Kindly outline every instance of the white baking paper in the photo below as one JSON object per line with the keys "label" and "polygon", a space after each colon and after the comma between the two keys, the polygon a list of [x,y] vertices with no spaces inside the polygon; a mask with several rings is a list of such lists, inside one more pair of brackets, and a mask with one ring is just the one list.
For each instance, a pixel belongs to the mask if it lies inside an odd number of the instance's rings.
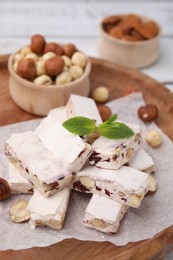
{"label": "white baking paper", "polygon": [[[150,238],[157,234],[159,232],[173,224],[173,146],[171,141],[162,133],[163,139],[163,143],[158,149],[149,147],[144,141],[144,146],[146,150],[154,159],[156,166],[156,171],[155,176],[158,182],[158,188],[157,192],[151,195],[147,195],[144,199],[140,208],[139,209],[131,208],[129,210],[122,221],[118,233],[115,235],[107,235],[85,227],[83,224],[84,212],[92,195],[73,192],[72,193],[64,225],[62,231],[56,231],[46,227],[38,227],[34,230],[31,230],[28,223],[20,224],[13,223],[9,217],[8,212],[11,204],[16,200],[22,197],[29,198],[31,195],[16,195],[3,202],[0,202],[0,250],[11,249],[24,249],[32,247],[41,247],[53,244],[68,238],[74,238],[82,240],[103,241],[109,241],[120,246],[128,243]],[[141,94],[137,93],[111,102],[109,104],[113,112],[118,114],[120,119],[129,122],[135,122],[141,124],[143,133],[145,136],[146,130],[158,128],[153,124],[148,124],[144,125],[137,117],[137,109],[144,103]],[[3,145],[6,139],[8,139],[12,133],[21,132],[34,129],[38,125],[39,121],[35,120],[33,121],[25,122],[6,126],[0,128],[0,176],[4,178],[8,178],[8,162],[3,153]]]}

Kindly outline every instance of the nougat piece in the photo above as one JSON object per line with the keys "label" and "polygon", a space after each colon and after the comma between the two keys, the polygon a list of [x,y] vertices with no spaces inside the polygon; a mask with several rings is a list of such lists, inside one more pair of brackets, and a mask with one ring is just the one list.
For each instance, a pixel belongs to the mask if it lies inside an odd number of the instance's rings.
{"label": "nougat piece", "polygon": [[59,121],[63,122],[67,120],[68,119],[67,116],[66,111],[66,107],[64,106],[60,106],[62,107],[58,107],[53,109],[49,111],[48,116],[52,116],[59,120]]}
{"label": "nougat piece", "polygon": [[77,116],[81,116],[89,118],[95,120],[97,124],[103,123],[102,122],[102,120],[98,110],[96,104],[94,100],[90,98],[77,95],[73,94],[71,94],[66,106],[67,116],[69,118]]}
{"label": "nougat piece", "polygon": [[122,139],[114,140],[106,138],[102,136],[101,136],[92,144],[92,148],[93,150],[91,155],[89,158],[89,163],[96,166],[100,168],[111,169],[118,169],[123,165],[129,161],[134,155],[136,151],[140,148],[142,139],[141,138],[140,130],[140,126],[133,124],[128,123],[130,124],[125,124],[127,125],[134,131],[134,135],[131,137],[127,139]]}
{"label": "nougat piece", "polygon": [[135,154],[132,159],[128,162],[128,165],[132,168],[134,168],[147,173],[154,173],[155,169],[155,167],[154,162],[151,156],[142,148],[140,148]]}
{"label": "nougat piece", "polygon": [[98,194],[105,196],[114,200],[120,203],[133,207],[138,208],[145,195],[149,189],[149,177],[147,174],[132,168],[125,166],[123,166],[118,170],[103,169],[91,166],[88,166],[73,176],[73,189],[82,192]]}
{"label": "nougat piece", "polygon": [[63,127],[61,122],[53,116],[51,115],[50,115],[44,119],[43,120],[40,125],[36,128],[35,133],[44,145],[57,159],[61,161],[61,166],[62,164],[63,168],[72,173],[73,172],[78,172],[82,167],[87,160],[89,156],[91,153],[91,145],[87,143],[86,143],[77,135],[72,134]]}
{"label": "nougat piece", "polygon": [[59,230],[62,228],[67,209],[69,200],[70,193],[70,189],[69,187],[65,187],[52,196],[51,196],[47,198],[40,193],[40,192],[35,189],[34,194],[31,198],[28,204],[27,209],[29,210],[30,214],[30,222],[29,222],[32,229],[35,229],[36,226],[48,226],[54,229]]}
{"label": "nougat piece", "polygon": [[157,182],[153,175],[151,174],[155,172],[155,167],[154,162],[150,155],[142,148],[140,148],[135,154],[132,159],[128,162],[128,166],[132,168],[134,168],[140,171],[142,171],[148,174],[150,179],[150,182],[149,191],[153,192],[157,190],[158,186]]}
{"label": "nougat piece", "polygon": [[9,164],[9,176],[8,181],[10,186],[11,192],[11,194],[21,194],[33,193],[33,187],[31,183],[29,181],[25,176],[25,174],[23,168],[19,167],[17,168],[14,164],[10,163]]}
{"label": "nougat piece", "polygon": [[26,178],[30,181],[33,186],[37,189],[44,195],[47,197],[61,189],[70,183],[72,179],[72,174],[63,168],[60,161],[44,146],[40,140],[34,133],[29,131],[21,134],[16,135],[6,141],[5,146],[5,153],[10,162],[14,164],[17,167],[22,168]]}
{"label": "nougat piece", "polygon": [[119,228],[120,222],[128,209],[128,206],[124,205],[113,200],[99,195],[94,193],[85,211],[84,223],[87,227],[95,229],[99,231],[111,234],[115,234]]}

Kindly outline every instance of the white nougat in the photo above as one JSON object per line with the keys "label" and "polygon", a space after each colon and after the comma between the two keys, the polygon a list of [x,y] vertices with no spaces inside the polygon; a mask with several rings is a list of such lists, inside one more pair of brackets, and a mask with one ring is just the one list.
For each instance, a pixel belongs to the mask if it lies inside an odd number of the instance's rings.
{"label": "white nougat", "polygon": [[129,205],[129,206],[138,208],[140,205],[142,200],[149,189],[150,181],[148,174],[126,166],[122,166],[119,170],[101,169],[92,166],[88,166],[82,170],[78,173],[74,175],[73,182],[73,188],[78,191],[82,192],[99,194],[105,196],[123,204]]}
{"label": "white nougat", "polygon": [[128,165],[131,167],[139,170],[142,171],[149,173],[150,173],[154,172],[155,168],[154,170],[154,162],[150,155],[142,148],[140,148],[135,154],[133,158],[128,162]]}
{"label": "white nougat", "polygon": [[72,174],[67,171],[62,167],[61,163],[42,143],[36,135],[32,132],[26,132],[21,134],[16,135],[6,141],[5,146],[5,153],[8,159],[18,167],[23,169],[26,178],[41,192],[46,196],[49,196],[70,183],[72,178]]}
{"label": "white nougat", "polygon": [[41,194],[36,190],[34,190],[34,194],[31,198],[28,204],[27,209],[29,210],[30,214],[30,225],[33,230],[36,226],[48,226],[54,229],[60,230],[62,227],[66,213],[68,205],[70,193],[70,187],[65,187],[54,195],[47,198]]}
{"label": "white nougat", "polygon": [[102,136],[99,137],[92,145],[93,152],[92,153],[89,159],[90,164],[96,166],[100,168],[111,169],[118,169],[123,165],[129,161],[134,155],[136,151],[140,148],[141,143],[140,126],[133,124],[127,123],[129,124],[125,124],[128,126],[134,131],[134,135],[132,137],[124,139],[118,139],[114,140],[106,138]]}
{"label": "white nougat", "polygon": [[96,120],[97,125],[98,124],[102,123],[102,120],[98,110],[96,104],[94,100],[90,98],[77,95],[73,94],[71,94],[68,102],[66,106],[67,113],[67,117],[69,118],[77,116],[81,116],[86,117],[91,119]]}
{"label": "white nougat", "polygon": [[99,231],[107,233],[114,234],[116,233],[119,227],[120,223],[121,220],[128,209],[128,206],[124,205],[113,200],[99,195],[94,193],[85,211],[84,223],[87,227],[95,229]]}
{"label": "white nougat", "polygon": [[40,125],[36,128],[35,133],[47,149],[60,161],[63,168],[72,173],[73,172],[78,172],[82,167],[88,158],[91,152],[91,145],[90,145],[86,143],[77,135],[72,134],[63,127],[61,122],[53,116],[51,115],[50,115],[44,119],[43,120]]}
{"label": "white nougat", "polygon": [[23,168],[16,167],[13,163],[9,162],[9,177],[8,181],[10,186],[11,192],[11,194],[33,193],[33,187],[31,183],[29,181],[25,176],[25,174],[23,170]]}

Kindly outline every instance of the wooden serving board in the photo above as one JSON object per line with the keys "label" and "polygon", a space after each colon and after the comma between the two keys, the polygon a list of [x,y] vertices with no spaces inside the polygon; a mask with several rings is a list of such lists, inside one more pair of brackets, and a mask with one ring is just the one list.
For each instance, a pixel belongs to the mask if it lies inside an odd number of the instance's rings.
{"label": "wooden serving board", "polygon": [[[119,247],[107,242],[80,241],[75,239],[68,239],[50,246],[42,248],[35,247],[30,249],[13,251],[15,250],[0,251],[0,259],[11,259],[15,260],[32,259],[43,259],[82,260],[89,259],[100,260],[104,259],[108,260],[121,259],[125,260],[130,259],[136,260],[161,259],[170,251],[173,249],[173,225],[158,234],[154,237],[150,239],[134,243],[130,243],[123,247]],[[129,87],[134,87],[143,93],[146,103],[153,103],[157,105],[159,109],[159,117],[156,123],[173,141],[173,94],[161,84],[149,77],[135,70],[131,69],[105,61],[99,59],[91,58],[92,64],[91,81],[92,91],[96,86],[104,85],[108,87],[110,91],[110,100],[121,97],[125,89]],[[7,66],[8,55],[0,56],[0,126],[36,118],[37,117],[25,112],[16,106],[9,96],[8,85],[8,78],[9,76]]]}

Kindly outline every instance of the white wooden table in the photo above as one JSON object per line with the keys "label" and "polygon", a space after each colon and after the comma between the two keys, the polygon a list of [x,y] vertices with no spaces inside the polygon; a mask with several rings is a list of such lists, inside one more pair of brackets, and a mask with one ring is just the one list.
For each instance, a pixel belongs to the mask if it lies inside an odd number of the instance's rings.
{"label": "white wooden table", "polygon": [[[160,25],[162,29],[161,44],[161,50],[160,57],[157,63],[152,66],[142,70],[145,73],[165,84],[169,89],[173,91],[173,1],[169,0],[137,0],[130,1],[128,0],[120,0],[116,1],[110,0],[80,0],[63,1],[49,0],[36,0],[16,1],[0,0],[0,52],[1,54],[13,52],[25,44],[28,44],[32,34],[39,33],[44,35],[48,41],[54,41],[66,43],[72,42],[76,44],[78,48],[88,54],[88,55],[98,57],[97,46],[98,26],[102,18],[108,15],[118,13],[134,13],[146,15],[156,20]],[[173,253],[168,257],[164,259],[173,259]]]}

